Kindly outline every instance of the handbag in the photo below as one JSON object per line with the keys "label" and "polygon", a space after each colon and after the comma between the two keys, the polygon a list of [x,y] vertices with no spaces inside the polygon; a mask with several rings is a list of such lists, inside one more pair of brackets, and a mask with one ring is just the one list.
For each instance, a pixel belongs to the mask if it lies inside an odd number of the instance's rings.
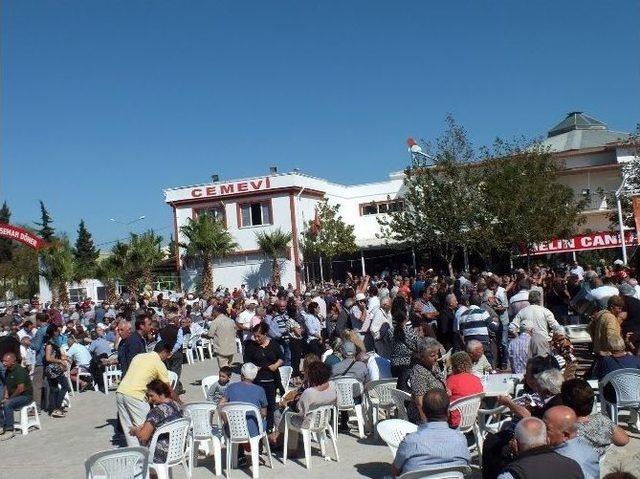
{"label": "handbag", "polygon": [[46,377],[51,379],[55,379],[64,374],[64,370],[60,364],[56,363],[49,363],[46,367],[44,373]]}

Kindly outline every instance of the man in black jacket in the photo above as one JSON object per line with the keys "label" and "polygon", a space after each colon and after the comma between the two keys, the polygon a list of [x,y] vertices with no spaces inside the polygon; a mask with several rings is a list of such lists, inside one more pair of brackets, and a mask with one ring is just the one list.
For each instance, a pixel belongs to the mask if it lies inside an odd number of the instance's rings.
{"label": "man in black jacket", "polygon": [[579,464],[574,460],[556,453],[549,447],[546,427],[543,421],[534,417],[528,417],[520,421],[516,427],[514,439],[511,444],[517,455],[517,459],[506,467],[504,471],[499,475],[497,479],[547,479],[551,477],[556,477],[566,479],[584,479],[584,475]]}

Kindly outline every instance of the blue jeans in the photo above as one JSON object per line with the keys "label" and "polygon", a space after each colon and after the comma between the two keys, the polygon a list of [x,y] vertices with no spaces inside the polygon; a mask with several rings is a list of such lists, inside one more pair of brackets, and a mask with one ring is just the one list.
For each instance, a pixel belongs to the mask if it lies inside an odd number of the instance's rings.
{"label": "blue jeans", "polygon": [[2,363],[0,363],[0,400],[4,397],[5,379],[5,373],[6,369]]}
{"label": "blue jeans", "polygon": [[4,430],[14,430],[14,412],[31,403],[33,400],[31,396],[27,396],[19,395],[21,396],[16,396],[9,399],[2,404],[3,422],[3,426]]}
{"label": "blue jeans", "polygon": [[48,408],[49,412],[56,410],[61,408],[65,395],[71,392],[69,383],[65,375],[61,375],[56,378],[46,378],[49,388],[49,395]]}

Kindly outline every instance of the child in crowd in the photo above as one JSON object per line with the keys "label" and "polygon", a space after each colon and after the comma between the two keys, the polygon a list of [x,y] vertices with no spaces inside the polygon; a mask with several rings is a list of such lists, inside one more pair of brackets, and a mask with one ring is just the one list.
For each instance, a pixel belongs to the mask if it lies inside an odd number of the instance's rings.
{"label": "child in crowd", "polygon": [[223,397],[230,381],[232,374],[232,368],[228,366],[224,366],[220,368],[218,381],[210,386],[207,393],[207,400],[213,402],[217,405],[222,397]]}

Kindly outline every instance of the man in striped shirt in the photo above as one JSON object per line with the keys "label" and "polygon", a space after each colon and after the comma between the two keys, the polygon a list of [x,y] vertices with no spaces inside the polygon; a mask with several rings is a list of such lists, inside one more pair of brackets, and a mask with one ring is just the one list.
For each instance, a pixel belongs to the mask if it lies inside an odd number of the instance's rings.
{"label": "man in striped shirt", "polygon": [[482,343],[487,360],[493,365],[493,356],[489,331],[498,332],[499,328],[499,324],[497,318],[494,320],[489,312],[480,307],[481,298],[475,294],[470,300],[470,305],[468,309],[460,315],[459,329],[466,345],[471,340],[476,340]]}

